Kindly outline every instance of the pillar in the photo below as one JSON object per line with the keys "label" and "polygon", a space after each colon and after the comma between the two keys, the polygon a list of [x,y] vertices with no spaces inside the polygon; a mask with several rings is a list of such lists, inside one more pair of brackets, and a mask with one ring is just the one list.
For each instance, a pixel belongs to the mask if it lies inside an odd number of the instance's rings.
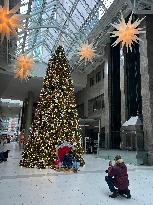
{"label": "pillar", "polygon": [[118,44],[117,46],[113,47],[112,46],[115,40],[113,37],[113,39],[111,38],[109,47],[108,68],[109,94],[109,99],[110,107],[109,105],[110,120],[110,124],[111,142],[111,148],[115,149],[120,147],[120,136],[121,118],[121,101],[120,82],[120,45]]}
{"label": "pillar", "polygon": [[144,21],[143,20],[144,25],[141,25],[141,27],[146,26],[146,34],[141,34],[140,37],[142,40],[142,42],[140,42],[140,61],[141,81],[142,87],[141,91],[142,99],[142,107],[143,121],[144,139],[145,159],[145,163],[149,165],[153,165],[153,27],[152,29],[153,21],[153,15],[146,15],[146,17]]}
{"label": "pillar", "polygon": [[25,114],[25,127],[24,138],[26,144],[28,136],[29,132],[29,129],[31,125],[32,121],[33,104],[33,94],[30,90],[30,92],[28,92],[28,98],[26,103]]}
{"label": "pillar", "polygon": [[[105,57],[104,72],[104,94],[105,110],[105,119],[104,123],[105,131],[105,149],[109,149],[111,146],[111,140],[110,129],[111,131],[110,126],[110,107],[109,92],[110,86],[109,88],[109,83],[108,66],[108,60],[110,52],[109,53],[110,48],[108,47],[110,46],[109,43],[106,47],[105,53]],[[103,115],[102,118],[103,120]]]}
{"label": "pillar", "polygon": [[121,99],[121,126],[126,120],[125,115],[126,111],[124,110],[126,110],[125,101],[125,83],[126,85],[125,76],[125,66],[124,57],[123,48],[121,48],[120,53],[120,83]]}

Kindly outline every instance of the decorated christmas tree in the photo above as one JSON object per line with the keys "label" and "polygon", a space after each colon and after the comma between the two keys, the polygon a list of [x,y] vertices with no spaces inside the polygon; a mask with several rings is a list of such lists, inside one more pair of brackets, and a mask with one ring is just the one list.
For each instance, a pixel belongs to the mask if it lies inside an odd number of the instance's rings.
{"label": "decorated christmas tree", "polygon": [[75,151],[79,157],[80,165],[84,165],[84,161],[82,157],[83,151],[81,144],[80,126],[79,125],[78,118],[75,101],[74,91],[71,77],[70,72],[70,67],[67,60],[65,56],[64,50],[60,45],[55,52],[55,53],[48,63],[48,67],[40,95],[32,124],[29,135],[28,140],[26,144],[25,149],[22,155],[22,159],[20,161],[20,165],[26,167],[43,166],[41,167],[51,166],[51,168],[55,168],[55,162],[57,159],[56,147],[62,143],[67,142],[74,146],[75,143]]}

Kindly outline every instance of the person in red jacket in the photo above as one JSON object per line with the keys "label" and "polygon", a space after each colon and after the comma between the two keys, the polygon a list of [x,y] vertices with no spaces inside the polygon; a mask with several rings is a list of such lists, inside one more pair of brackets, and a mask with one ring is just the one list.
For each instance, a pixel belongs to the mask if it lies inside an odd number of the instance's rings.
{"label": "person in red jacket", "polygon": [[116,198],[119,195],[124,195],[128,198],[131,198],[130,190],[128,189],[129,183],[127,171],[127,168],[121,156],[117,155],[114,160],[115,160],[115,164],[113,167],[111,160],[109,163],[109,167],[107,171],[106,169],[106,173],[108,173],[108,176],[105,176],[105,180],[107,183],[111,192],[114,192],[110,195],[108,195],[112,198]]}

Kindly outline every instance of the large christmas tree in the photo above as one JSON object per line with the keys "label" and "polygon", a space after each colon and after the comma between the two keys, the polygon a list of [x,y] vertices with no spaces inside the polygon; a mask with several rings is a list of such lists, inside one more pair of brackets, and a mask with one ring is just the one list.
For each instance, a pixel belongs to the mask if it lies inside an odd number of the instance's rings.
{"label": "large christmas tree", "polygon": [[83,151],[81,147],[81,138],[77,112],[76,108],[74,92],[70,72],[70,67],[67,60],[65,56],[64,50],[60,45],[55,52],[54,56],[49,60],[48,67],[45,78],[43,84],[33,122],[30,131],[27,143],[20,162],[20,165],[26,167],[32,167],[37,166],[40,161],[44,162],[44,166],[51,166],[51,168],[55,168],[55,162],[57,158],[56,153],[56,147],[60,144],[66,141],[71,144],[75,144],[75,150],[79,158],[80,164],[83,165],[84,161],[82,157]]}

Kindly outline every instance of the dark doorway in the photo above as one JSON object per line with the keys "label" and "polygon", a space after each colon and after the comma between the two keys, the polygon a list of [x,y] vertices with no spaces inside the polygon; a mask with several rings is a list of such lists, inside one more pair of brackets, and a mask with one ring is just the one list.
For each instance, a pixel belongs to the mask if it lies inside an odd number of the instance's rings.
{"label": "dark doorway", "polygon": [[98,141],[98,130],[93,128],[94,129],[90,128],[87,128],[86,131],[86,153],[90,154],[95,153],[95,154],[97,153]]}

